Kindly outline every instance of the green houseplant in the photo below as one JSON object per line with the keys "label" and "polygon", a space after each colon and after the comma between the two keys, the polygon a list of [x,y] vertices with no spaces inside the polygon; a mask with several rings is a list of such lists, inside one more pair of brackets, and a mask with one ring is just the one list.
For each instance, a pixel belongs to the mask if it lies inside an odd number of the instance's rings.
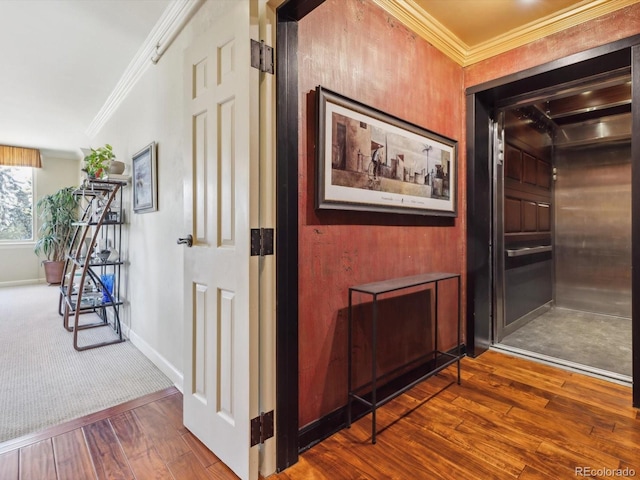
{"label": "green houseplant", "polygon": [[84,159],[84,167],[82,170],[86,172],[89,178],[100,178],[108,172],[111,162],[115,157],[111,144],[105,144],[105,146],[97,148],[98,149],[91,148],[89,154]]}
{"label": "green houseplant", "polygon": [[38,215],[40,220],[40,224],[34,250],[37,256],[44,255],[43,265],[45,270],[46,281],[50,284],[60,284],[67,246],[73,227],[73,223],[77,218],[78,202],[73,193],[76,187],[65,187],[52,194],[43,196],[37,203]]}

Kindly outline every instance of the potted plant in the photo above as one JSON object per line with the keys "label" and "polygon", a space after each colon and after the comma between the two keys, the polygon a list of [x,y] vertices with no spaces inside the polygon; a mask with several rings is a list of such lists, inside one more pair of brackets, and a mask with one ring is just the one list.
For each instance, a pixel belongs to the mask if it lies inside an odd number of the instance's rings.
{"label": "potted plant", "polygon": [[89,155],[85,156],[84,161],[84,167],[82,170],[86,172],[89,178],[101,178],[108,173],[111,162],[115,157],[111,144],[105,144],[105,146],[97,148],[98,149],[91,148]]}
{"label": "potted plant", "polygon": [[43,262],[46,280],[50,284],[57,284],[61,283],[67,246],[77,216],[78,202],[74,194],[75,187],[65,187],[52,194],[43,196],[38,202],[37,206],[40,223],[37,239],[33,250],[39,257],[42,253],[46,258]]}

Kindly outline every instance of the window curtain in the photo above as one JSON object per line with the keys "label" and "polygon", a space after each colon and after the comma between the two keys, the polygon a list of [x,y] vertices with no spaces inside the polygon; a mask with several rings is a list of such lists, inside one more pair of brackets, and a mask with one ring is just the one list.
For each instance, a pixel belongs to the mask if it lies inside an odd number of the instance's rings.
{"label": "window curtain", "polygon": [[19,167],[27,167],[42,168],[40,151],[37,149],[0,145],[0,165]]}

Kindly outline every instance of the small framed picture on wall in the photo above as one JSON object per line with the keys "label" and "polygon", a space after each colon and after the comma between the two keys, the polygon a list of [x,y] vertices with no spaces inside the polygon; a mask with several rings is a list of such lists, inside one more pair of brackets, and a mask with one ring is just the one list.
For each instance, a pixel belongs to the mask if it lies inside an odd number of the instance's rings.
{"label": "small framed picture on wall", "polygon": [[134,155],[132,159],[133,208],[135,213],[144,213],[156,211],[158,208],[157,193],[157,170],[156,143],[152,142]]}

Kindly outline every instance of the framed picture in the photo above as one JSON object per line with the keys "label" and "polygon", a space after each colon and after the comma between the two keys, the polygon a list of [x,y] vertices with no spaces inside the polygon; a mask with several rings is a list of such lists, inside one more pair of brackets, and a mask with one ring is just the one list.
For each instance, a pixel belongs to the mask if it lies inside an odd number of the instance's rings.
{"label": "framed picture", "polygon": [[457,178],[456,168],[457,156],[457,142],[318,86],[316,92],[318,117],[317,122],[317,181],[316,208],[389,212],[425,215],[456,216]]}
{"label": "framed picture", "polygon": [[157,172],[156,143],[152,142],[134,155],[132,159],[133,206],[134,213],[145,213],[157,210]]}

